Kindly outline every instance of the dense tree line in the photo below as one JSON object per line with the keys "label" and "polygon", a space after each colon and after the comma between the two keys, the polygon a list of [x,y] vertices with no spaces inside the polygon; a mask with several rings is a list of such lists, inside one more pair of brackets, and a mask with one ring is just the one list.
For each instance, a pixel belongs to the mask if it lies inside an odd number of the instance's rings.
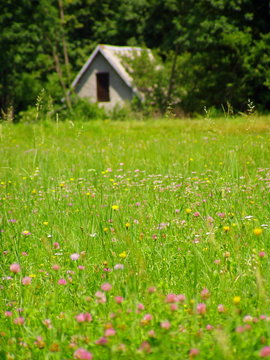
{"label": "dense tree line", "polygon": [[21,0],[17,2],[13,0],[0,0],[0,106],[3,114],[12,106],[18,112],[34,104],[38,93],[44,87],[56,103],[66,96],[70,85],[76,74],[96,45],[102,43],[117,45],[139,45],[158,50],[160,56],[169,69],[166,73],[168,82],[165,97],[172,98],[176,105],[189,112],[199,111],[205,106],[219,107],[223,104],[229,104],[236,109],[241,110],[245,107],[248,99],[252,99],[259,109],[270,110],[270,9],[268,0],[113,0]]}

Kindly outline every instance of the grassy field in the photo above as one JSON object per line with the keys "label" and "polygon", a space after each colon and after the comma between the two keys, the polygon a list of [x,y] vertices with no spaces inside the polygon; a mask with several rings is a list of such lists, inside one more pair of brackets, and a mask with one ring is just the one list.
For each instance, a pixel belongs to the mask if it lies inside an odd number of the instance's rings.
{"label": "grassy field", "polygon": [[182,360],[189,359],[255,359],[270,356],[270,117],[250,117],[236,119],[176,120],[77,123],[0,125],[0,225],[1,266],[0,289],[0,358],[9,360],[134,359]]}

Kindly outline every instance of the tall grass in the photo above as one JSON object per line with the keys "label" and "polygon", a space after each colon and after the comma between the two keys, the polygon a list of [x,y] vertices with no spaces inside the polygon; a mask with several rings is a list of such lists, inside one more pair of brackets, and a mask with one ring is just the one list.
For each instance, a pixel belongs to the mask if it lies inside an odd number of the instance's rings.
{"label": "tall grass", "polygon": [[0,135],[0,243],[1,249],[0,358],[7,359],[101,359],[254,359],[268,355],[270,322],[269,303],[269,191],[270,187],[269,146],[269,117],[251,117],[247,118],[187,121],[171,120],[138,122],[134,121],[124,122],[61,123],[2,125]]}

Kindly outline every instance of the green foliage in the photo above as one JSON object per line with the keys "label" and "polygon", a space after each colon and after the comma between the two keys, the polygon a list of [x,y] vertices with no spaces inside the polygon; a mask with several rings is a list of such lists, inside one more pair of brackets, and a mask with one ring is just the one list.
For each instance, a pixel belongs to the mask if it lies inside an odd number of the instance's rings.
{"label": "green foliage", "polygon": [[72,103],[72,110],[67,109],[67,108],[62,110],[60,114],[60,118],[63,119],[67,119],[73,121],[80,121],[99,120],[97,119],[103,120],[107,118],[107,116],[105,110],[96,103],[92,103],[87,99],[82,98],[74,97]]}
{"label": "green foliage", "polygon": [[229,102],[236,111],[244,111],[247,99],[253,99],[257,109],[266,110],[270,108],[270,77],[269,73],[270,43],[269,29],[270,19],[268,1],[263,1],[255,4],[254,0],[222,0],[141,0],[137,1],[125,0],[106,1],[86,0],[27,0],[14,5],[12,0],[6,0],[1,3],[0,25],[2,29],[0,41],[1,58],[0,63],[0,107],[5,113],[11,105],[16,113],[26,109],[33,104],[42,87],[52,94],[55,103],[61,104],[61,99],[66,98],[70,85],[80,68],[98,43],[139,46],[143,44],[148,48],[157,50],[163,62],[163,71],[147,64],[146,69],[137,69],[141,79],[137,79],[138,87],[144,89],[146,100],[144,106],[147,112],[154,110],[162,113],[169,103],[187,113],[202,112],[204,106],[219,108]]}
{"label": "green foliage", "polygon": [[44,122],[54,120],[56,119],[56,113],[52,97],[44,90],[46,89],[42,89],[36,99],[36,101],[35,106],[29,106],[28,109],[19,113],[16,120],[21,122],[24,123],[36,123],[41,121]]}
{"label": "green foliage", "polygon": [[123,59],[124,66],[133,79],[133,85],[136,89],[138,93],[137,100],[139,106],[145,111],[150,111],[156,108],[162,112],[165,110],[166,104],[166,93],[168,85],[167,76],[167,69],[163,66],[160,58],[156,54],[155,56],[146,49],[138,53],[136,50],[131,56],[124,56]]}

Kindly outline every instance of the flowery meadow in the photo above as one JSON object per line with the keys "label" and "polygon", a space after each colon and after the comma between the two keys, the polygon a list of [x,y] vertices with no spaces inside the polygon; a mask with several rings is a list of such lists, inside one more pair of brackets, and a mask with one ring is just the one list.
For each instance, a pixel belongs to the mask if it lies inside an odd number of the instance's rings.
{"label": "flowery meadow", "polygon": [[20,124],[2,124],[0,128],[0,242],[1,250],[0,305],[0,358],[9,360],[136,359],[257,359],[270,357],[270,201],[270,117],[246,117],[230,119],[174,120],[116,122]]}

